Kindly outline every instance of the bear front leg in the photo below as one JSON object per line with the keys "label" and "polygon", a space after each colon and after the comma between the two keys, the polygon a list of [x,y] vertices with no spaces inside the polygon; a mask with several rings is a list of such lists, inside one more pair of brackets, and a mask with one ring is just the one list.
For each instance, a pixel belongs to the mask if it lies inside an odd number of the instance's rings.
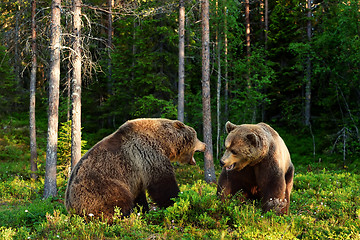
{"label": "bear front leg", "polygon": [[242,190],[242,182],[237,171],[227,171],[224,167],[220,175],[217,186],[217,194],[220,198],[222,202],[223,201],[230,195],[235,195],[241,188]]}
{"label": "bear front leg", "polygon": [[163,177],[157,180],[150,184],[148,188],[148,192],[150,196],[156,204],[160,207],[165,208],[172,205],[175,202],[171,199],[178,196],[179,190],[174,174],[172,173],[171,175]]}
{"label": "bear front leg", "polygon": [[289,213],[290,200],[290,196],[293,186],[294,167],[292,164],[291,164],[285,175],[286,187],[285,196],[288,203],[286,211],[286,213]]}
{"label": "bear front leg", "polygon": [[149,210],[149,206],[147,201],[145,192],[143,190],[136,198],[134,201],[135,208],[136,207],[137,207],[141,208],[143,213],[148,212]]}
{"label": "bear front leg", "polygon": [[285,180],[281,178],[277,178],[273,177],[264,187],[260,186],[260,189],[262,189],[262,197],[261,201],[262,203],[262,207],[265,213],[266,212],[272,210],[276,213],[279,214],[286,214],[288,213],[289,203],[287,198],[286,197],[286,187]]}

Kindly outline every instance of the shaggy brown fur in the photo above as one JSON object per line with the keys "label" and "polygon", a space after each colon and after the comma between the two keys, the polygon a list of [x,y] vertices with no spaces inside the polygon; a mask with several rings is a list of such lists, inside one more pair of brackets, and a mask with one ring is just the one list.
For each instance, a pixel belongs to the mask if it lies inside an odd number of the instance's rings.
{"label": "shaggy brown fur", "polygon": [[223,201],[227,195],[233,195],[241,190],[244,198],[257,199],[261,199],[263,211],[273,210],[279,214],[289,213],[290,198],[293,182],[294,167],[291,161],[289,152],[284,142],[275,130],[265,123],[236,125],[227,121],[226,128],[228,135],[225,142],[226,150],[221,160],[221,164],[223,165],[223,169],[219,178],[217,192]]}
{"label": "shaggy brown fur", "polygon": [[171,199],[178,195],[179,189],[175,177],[171,161],[183,163],[196,164],[193,155],[195,151],[205,151],[205,144],[198,140],[194,129],[178,121],[163,119],[136,119],[125,123],[115,132],[99,142],[84,155],[72,171],[65,194],[65,206],[69,212],[81,215],[93,214],[95,216],[102,216],[111,222],[115,206],[120,208],[124,216],[128,216],[136,205],[141,206],[145,212],[149,209],[145,193],[146,189],[150,196],[159,207],[166,207],[174,203]]}

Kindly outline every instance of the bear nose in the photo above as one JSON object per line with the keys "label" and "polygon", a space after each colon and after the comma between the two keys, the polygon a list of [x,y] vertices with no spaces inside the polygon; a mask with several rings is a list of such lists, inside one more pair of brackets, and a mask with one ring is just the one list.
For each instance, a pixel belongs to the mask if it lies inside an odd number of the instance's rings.
{"label": "bear nose", "polygon": [[223,167],[225,165],[223,161],[222,160],[221,158],[220,161],[220,166]]}

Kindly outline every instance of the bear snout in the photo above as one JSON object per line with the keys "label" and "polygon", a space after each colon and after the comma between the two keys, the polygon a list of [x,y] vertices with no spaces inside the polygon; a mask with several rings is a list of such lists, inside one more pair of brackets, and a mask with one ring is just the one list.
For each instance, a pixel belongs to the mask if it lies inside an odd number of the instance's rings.
{"label": "bear snout", "polygon": [[222,168],[225,164],[222,160],[221,158],[220,160],[219,163],[220,161],[220,165]]}
{"label": "bear snout", "polygon": [[197,140],[195,144],[195,152],[205,152],[206,148],[206,144],[202,142],[199,140]]}

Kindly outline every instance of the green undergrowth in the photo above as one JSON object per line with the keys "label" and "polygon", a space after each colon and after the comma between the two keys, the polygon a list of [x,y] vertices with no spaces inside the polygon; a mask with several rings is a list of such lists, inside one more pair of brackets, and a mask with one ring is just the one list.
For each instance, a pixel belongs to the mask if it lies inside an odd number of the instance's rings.
{"label": "green undergrowth", "polygon": [[[311,154],[311,146],[303,146],[302,141],[297,143],[289,135],[284,137],[289,145],[295,167],[294,186],[291,197],[290,214],[286,216],[278,216],[271,212],[263,213],[257,201],[242,202],[237,196],[222,203],[216,196],[216,184],[208,184],[204,182],[202,154],[196,154],[197,166],[174,164],[174,168],[180,189],[180,193],[173,206],[160,210],[149,200],[151,211],[146,214],[136,211],[126,218],[121,218],[118,209],[112,225],[98,219],[92,219],[90,215],[85,219],[78,216],[70,216],[65,210],[63,201],[67,178],[66,171],[57,171],[58,197],[42,200],[44,181],[44,152],[39,151],[38,174],[39,178],[35,181],[30,178],[28,148],[28,137],[20,122],[1,122],[0,135],[0,211],[0,240],[17,239],[356,239],[360,239],[360,181],[359,160],[353,158],[346,167],[341,160],[341,156],[329,155],[313,158]],[[216,174],[217,178],[221,170],[215,159]],[[301,145],[302,150],[296,151],[296,144]],[[44,144],[39,137],[40,146]]]}
{"label": "green undergrowth", "polygon": [[[175,200],[174,205],[165,209],[159,209],[150,201],[152,208],[150,212],[144,214],[136,211],[128,218],[121,218],[120,214],[116,214],[113,225],[108,224],[100,219],[93,219],[89,216],[86,221],[78,216],[69,216],[63,206],[63,191],[59,191],[59,197],[46,200],[41,199],[42,187],[43,183],[41,179],[37,182],[14,175],[2,179],[0,186],[1,201],[0,208],[0,239],[173,239],[360,239],[360,175],[343,170],[318,170],[314,167],[313,172],[297,172],[294,179],[294,187],[291,198],[290,216],[277,216],[271,212],[263,213],[259,207],[259,203],[250,201],[242,202],[235,197],[222,203],[216,196],[216,184],[207,184],[202,179],[203,172],[199,166],[194,166],[175,165],[181,192]],[[0,174],[4,175],[5,170],[1,167]]]}

